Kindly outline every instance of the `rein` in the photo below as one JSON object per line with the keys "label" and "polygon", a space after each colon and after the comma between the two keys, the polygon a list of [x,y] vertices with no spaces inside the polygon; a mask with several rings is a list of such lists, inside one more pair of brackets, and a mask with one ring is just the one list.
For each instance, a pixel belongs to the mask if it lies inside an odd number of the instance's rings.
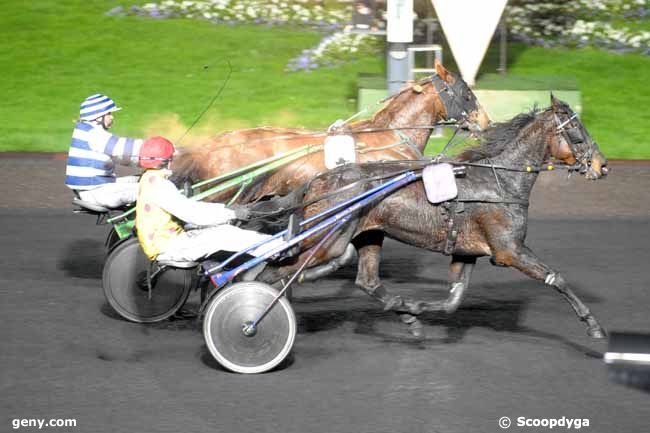
{"label": "rein", "polygon": [[[249,219],[252,221],[267,218],[272,216],[285,214],[299,209],[303,209],[311,205],[363,185],[380,180],[396,177],[409,171],[415,171],[408,169],[401,170],[358,180],[342,187],[296,205],[268,212],[251,211],[252,214],[257,215]],[[303,186],[304,190],[308,190],[313,181],[325,175],[332,175],[332,172],[327,172],[315,177]],[[416,179],[421,177],[421,173],[420,175],[416,175]],[[416,171],[424,168],[419,168],[414,170]]]}
{"label": "rein", "polygon": [[[357,186],[392,177],[397,176],[409,171],[420,171],[432,163],[439,163],[444,162],[457,167],[472,166],[482,168],[487,168],[493,170],[504,170],[525,173],[537,173],[547,171],[551,171],[557,168],[571,168],[575,166],[564,165],[548,164],[537,166],[528,165],[521,167],[490,164],[465,162],[449,160],[435,159],[425,159],[423,160],[399,160],[387,162],[382,161],[365,163],[364,165],[375,165],[379,166],[393,164],[405,165],[408,167],[396,171],[359,180],[333,191],[327,193],[300,204],[294,207],[272,212],[275,213],[280,213],[295,209],[302,208],[352,189]],[[475,199],[461,199],[455,201],[472,202],[501,203],[506,204],[523,204],[528,205],[528,200],[497,200]],[[333,173],[329,172],[317,176],[308,183],[305,188],[308,189],[313,181],[324,175],[330,175]],[[421,177],[420,173],[417,178]]]}
{"label": "rein", "polygon": [[[379,175],[358,180],[335,190],[326,193],[296,205],[268,212],[251,211],[255,216],[251,218],[251,221],[288,213],[297,210],[302,209],[321,201],[336,196],[360,186],[370,183],[386,179],[395,177],[410,171],[416,172],[422,170],[428,165],[434,163],[445,162],[458,167],[471,166],[493,169],[514,171],[526,173],[532,173],[536,170],[528,170],[529,166],[523,169],[519,168],[498,165],[475,163],[466,163],[455,161],[444,161],[431,159],[421,160],[399,160],[387,162],[386,161],[365,163],[364,165],[375,165],[380,166],[393,164],[406,165],[406,168]],[[515,204],[528,206],[529,200],[501,200],[479,199],[455,199],[450,201],[465,202],[484,203],[507,204]],[[336,174],[331,172],[326,172],[315,177],[304,186],[304,190],[309,189],[312,183],[319,178]],[[415,179],[421,178],[422,174],[418,173]],[[550,167],[546,170],[553,170]]]}
{"label": "rein", "polygon": [[[389,164],[394,165],[405,165],[406,168],[388,173],[358,180],[342,187],[319,196],[297,205],[256,216],[254,219],[286,213],[293,210],[302,209],[313,204],[363,185],[373,182],[397,176],[409,171],[421,171],[426,166],[433,163],[448,163],[453,166],[462,167],[468,166],[489,169],[493,172],[500,191],[502,190],[497,174],[497,170],[531,174],[558,169],[567,169],[569,172],[579,170],[583,162],[581,161],[571,165],[560,162],[547,162],[537,165],[530,164],[522,165],[512,165],[494,164],[488,158],[487,163],[454,161],[444,157],[444,152],[450,147],[450,143],[457,137],[458,129],[444,148],[442,153],[431,159],[385,161],[367,163],[363,165],[385,166]],[[593,152],[592,146],[579,155],[576,153],[578,144],[572,140],[571,135],[565,128],[578,116],[573,112],[566,121],[561,122],[559,116],[554,113],[554,120],[556,124],[556,133],[564,135],[578,161]],[[461,199],[457,198],[449,201],[456,202],[511,204],[528,206],[529,200],[507,199]],[[305,185],[305,191],[309,188],[313,181],[325,175],[332,175],[332,171],[316,176]],[[421,178],[422,174],[418,173],[415,179]],[[576,126],[570,127],[577,130]]]}

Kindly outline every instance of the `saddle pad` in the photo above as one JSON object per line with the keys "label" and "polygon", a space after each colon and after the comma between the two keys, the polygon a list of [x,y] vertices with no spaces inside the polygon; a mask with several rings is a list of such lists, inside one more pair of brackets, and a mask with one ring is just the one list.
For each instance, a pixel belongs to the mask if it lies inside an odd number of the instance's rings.
{"label": "saddle pad", "polygon": [[344,164],[356,162],[356,155],[355,142],[353,137],[349,135],[333,135],[326,138],[324,144],[324,159],[326,168],[331,169]]}
{"label": "saddle pad", "polygon": [[452,165],[445,163],[439,163],[426,166],[423,171],[423,181],[427,197],[430,202],[435,204],[444,202],[453,199],[458,195],[458,191]]}

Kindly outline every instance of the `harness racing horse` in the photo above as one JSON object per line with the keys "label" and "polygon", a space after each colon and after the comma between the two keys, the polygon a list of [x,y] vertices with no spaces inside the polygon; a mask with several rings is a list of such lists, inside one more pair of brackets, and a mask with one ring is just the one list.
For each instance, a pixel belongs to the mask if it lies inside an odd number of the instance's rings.
{"label": "harness racing horse", "polygon": [[[479,131],[489,126],[490,119],[465,81],[436,62],[436,74],[410,85],[389,99],[385,106],[370,119],[346,125],[334,132],[348,134],[353,137],[359,162],[386,160],[405,160],[421,158],[435,123],[455,121],[460,126]],[[329,133],[275,128],[255,128],[229,132],[217,136],[210,143],[180,149],[172,164],[173,177],[181,183],[185,180],[196,181],[211,178],[263,159],[308,145],[322,146]],[[324,152],[318,151],[277,169],[263,178],[263,182],[257,179],[241,194],[236,198],[236,203],[248,203],[264,197],[287,194],[321,173],[327,171],[324,161]],[[355,248],[350,245],[345,255],[332,261],[319,270],[313,269],[308,278],[315,278],[322,274],[333,272],[354,258]],[[354,240],[358,251],[363,246],[374,245],[373,253],[379,254],[383,240],[383,233],[369,231]],[[226,201],[237,193],[235,187],[206,198],[210,201]]]}
{"label": "harness racing horse", "polygon": [[[421,156],[435,123],[446,121],[452,121],[478,129],[485,129],[489,124],[489,118],[466,83],[458,76],[446,70],[440,63],[436,63],[436,74],[408,86],[390,99],[388,103],[370,119],[343,126],[334,133],[353,135],[359,162],[383,160],[417,159]],[[258,161],[308,145],[322,146],[329,133],[290,129],[262,127],[258,128],[233,131],[219,135],[207,143],[179,149],[179,155],[175,157],[172,166],[175,178],[195,181],[212,178]],[[245,203],[265,196],[284,195],[326,170],[323,152],[317,151],[272,172],[263,183],[257,182],[258,188],[250,188],[236,199],[238,203]],[[223,201],[233,195],[236,190],[231,189],[207,198],[211,201]]]}
{"label": "harness racing horse", "polygon": [[[414,335],[422,336],[422,326],[416,316],[425,311],[444,311],[450,313],[457,309],[468,286],[474,265],[478,257],[489,256],[493,265],[513,267],[531,277],[555,288],[570,304],[579,318],[587,324],[589,336],[601,339],[606,333],[588,309],[573,292],[562,275],[541,261],[524,242],[527,230],[528,200],[538,174],[550,156],[572,167],[578,166],[587,179],[598,179],[607,173],[606,160],[580,121],[568,105],[551,96],[551,108],[518,115],[511,121],[491,127],[484,136],[484,142],[460,155],[465,159],[466,177],[457,179],[459,193],[455,199],[437,206],[428,202],[422,182],[417,180],[362,211],[315,256],[310,266],[328,262],[342,254],[351,239],[378,230],[399,241],[422,248],[451,255],[449,283],[451,292],[447,300],[436,302],[415,301],[389,295],[382,286],[378,275],[379,255],[377,245],[362,245],[359,250],[359,267],[356,283],[361,289],[383,302],[386,309],[400,313]],[[424,161],[396,162],[344,166],[316,178],[309,185],[304,198],[306,218],[338,202],[368,189],[381,179],[424,165]],[[294,263],[270,265],[258,276],[257,280],[273,283],[299,269],[316,239],[302,245],[303,251]],[[458,234],[449,249],[451,234],[454,230]]]}

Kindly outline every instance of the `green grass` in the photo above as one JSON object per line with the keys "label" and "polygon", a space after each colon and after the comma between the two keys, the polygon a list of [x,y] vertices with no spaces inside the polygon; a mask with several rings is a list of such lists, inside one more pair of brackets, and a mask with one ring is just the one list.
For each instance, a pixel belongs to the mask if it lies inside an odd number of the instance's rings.
{"label": "green grass", "polygon": [[[88,95],[99,92],[111,95],[123,109],[116,117],[114,132],[121,135],[142,136],[159,133],[176,139],[205,107],[223,82],[228,72],[227,61],[233,65],[233,74],[223,93],[197,127],[195,132],[212,134],[237,127],[267,125],[320,128],[354,113],[358,73],[383,74],[385,60],[380,56],[365,58],[354,64],[307,73],[286,73],[284,68],[288,60],[319,41],[321,34],[296,29],[249,26],[217,26],[206,22],[180,19],[158,20],[135,17],[108,17],[104,13],[117,5],[131,5],[137,1],[63,0],[35,0],[26,8],[21,2],[7,2],[0,17],[0,65],[3,75],[0,85],[0,150],[47,151],[66,151],[80,102]],[[650,115],[647,110],[650,105],[650,58],[637,55],[618,55],[590,49],[572,50],[536,48],[513,44],[509,48],[509,73],[518,76],[552,76],[573,77],[582,93],[584,122],[609,158],[650,158]],[[496,70],[496,51],[492,48],[482,68],[483,73]],[[453,67],[451,55],[445,61]]]}
{"label": "green grass", "polygon": [[571,50],[565,49],[548,49],[518,45],[513,45],[509,51],[511,62],[507,73],[514,75],[547,75],[574,76],[581,92],[583,109],[582,120],[607,157],[611,158],[644,159],[650,158],[650,87],[647,82],[650,78],[650,57],[633,54],[622,55],[590,49]]}
{"label": "green grass", "polygon": [[223,83],[228,73],[227,60],[232,64],[233,73],[221,96],[197,127],[199,131],[215,133],[228,127],[264,124],[323,127],[354,110],[355,81],[358,71],[381,72],[383,58],[369,58],[352,65],[306,73],[285,73],[284,68],[290,58],[318,42],[322,35],[312,32],[254,26],[217,26],[207,22],[181,19],[158,20],[135,17],[107,17],[104,13],[118,4],[129,5],[133,2],[119,2],[66,0],[60,1],[31,1],[29,9],[19,2],[8,2],[0,19],[0,65],[4,77],[0,82],[0,150],[35,150],[62,151],[67,149],[70,135],[81,101],[92,93],[106,93],[124,108],[117,114],[114,129],[117,134],[137,136],[156,133],[156,128],[177,137],[182,133],[183,126],[169,127],[160,120],[175,113],[182,125],[188,126],[205,107]]}
{"label": "green grass", "polygon": [[476,89],[489,90],[551,90],[555,89],[570,90],[577,90],[580,89],[574,76],[562,76],[534,75],[530,74],[524,75],[518,75],[508,74],[504,75],[495,73],[483,73],[480,77],[476,84]]}
{"label": "green grass", "polygon": [[[502,84],[506,87],[527,88],[524,77],[528,77],[533,81],[548,87],[547,79],[540,77],[558,77],[558,87],[572,88],[577,87],[581,92],[583,110],[581,119],[605,155],[611,159],[650,159],[650,64],[650,57],[637,54],[617,54],[589,48],[571,49],[531,47],[511,42],[508,47],[507,79]],[[476,79],[480,87],[497,88],[499,79],[491,75],[497,70],[499,55],[497,44],[492,43]],[[434,153],[443,146],[443,140],[437,139],[432,141],[427,153]],[[453,59],[449,54],[444,61],[449,69],[458,71]]]}

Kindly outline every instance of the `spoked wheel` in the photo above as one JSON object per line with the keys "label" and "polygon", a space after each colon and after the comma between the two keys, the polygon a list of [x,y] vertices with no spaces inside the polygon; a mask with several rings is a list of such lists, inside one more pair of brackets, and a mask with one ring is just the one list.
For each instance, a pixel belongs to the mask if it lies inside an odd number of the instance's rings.
{"label": "spoked wheel", "polygon": [[191,290],[192,284],[192,270],[172,268],[167,268],[161,271],[152,281],[151,294],[147,286],[147,273],[150,263],[141,248],[136,237],[125,241],[114,249],[107,258],[103,272],[103,288],[106,299],[116,312],[126,319],[137,323],[151,323],[161,321],[168,318],[178,311],[185,303]]}
{"label": "spoked wheel", "polygon": [[203,325],[204,336],[208,349],[216,360],[227,369],[240,373],[261,373],[271,370],[283,361],[289,354],[295,341],[297,327],[295,315],[291,306],[287,299],[282,297],[253,330],[249,325],[271,304],[278,292],[270,286],[259,282],[250,281],[234,284],[216,295],[209,303],[205,315]]}

